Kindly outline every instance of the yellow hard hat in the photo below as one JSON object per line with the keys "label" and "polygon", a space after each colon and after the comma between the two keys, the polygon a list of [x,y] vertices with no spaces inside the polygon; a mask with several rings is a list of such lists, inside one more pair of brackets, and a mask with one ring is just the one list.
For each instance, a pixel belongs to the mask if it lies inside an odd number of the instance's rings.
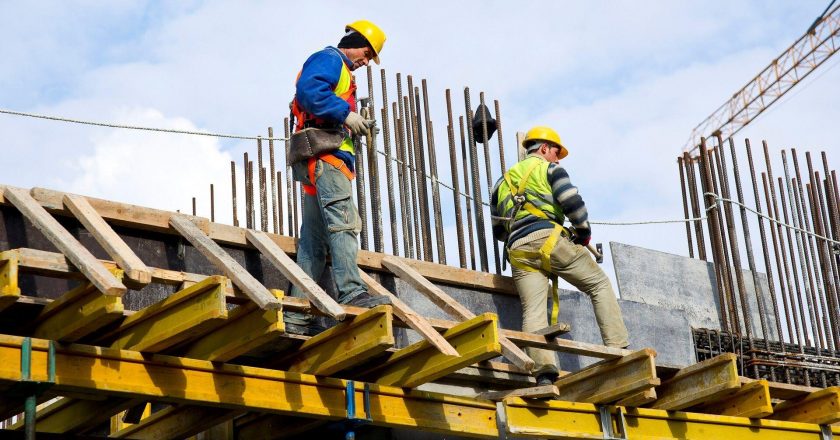
{"label": "yellow hard hat", "polygon": [[561,150],[559,155],[559,159],[565,158],[568,154],[568,150],[563,144],[558,134],[552,128],[545,126],[536,126],[527,131],[525,138],[522,142],[522,146],[527,149],[527,145],[532,141],[547,141],[555,144],[560,147]]}
{"label": "yellow hard hat", "polygon": [[345,31],[353,30],[363,35],[371,46],[374,52],[374,56],[373,61],[377,64],[379,64],[379,55],[384,45],[386,38],[385,33],[377,26],[373,23],[367,20],[359,20],[346,25]]}

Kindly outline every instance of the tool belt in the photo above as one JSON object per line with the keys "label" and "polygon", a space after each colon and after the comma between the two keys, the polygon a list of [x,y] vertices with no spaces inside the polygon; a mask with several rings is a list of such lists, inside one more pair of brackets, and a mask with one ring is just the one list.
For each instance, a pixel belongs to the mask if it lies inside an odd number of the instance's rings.
{"label": "tool belt", "polygon": [[[542,273],[549,278],[552,284],[552,306],[550,320],[550,325],[557,324],[559,313],[558,276],[552,272],[550,261],[551,253],[560,238],[570,239],[570,235],[569,231],[559,224],[555,224],[554,229],[541,247],[539,251],[507,250],[511,265],[515,268],[531,272],[538,272]],[[522,263],[517,259],[530,259],[537,258],[541,261],[541,268],[535,268]]]}
{"label": "tool belt", "polygon": [[346,135],[345,131],[340,128],[321,128],[311,127],[302,129],[291,136],[290,148],[286,155],[287,159],[287,166],[328,153],[337,150],[341,145]]}
{"label": "tool belt", "polygon": [[316,169],[317,161],[320,160],[334,167],[343,173],[351,182],[355,177],[355,172],[351,171],[343,160],[332,154],[323,154],[317,157],[310,158],[308,164],[308,173],[310,184],[301,183],[303,189],[306,194],[312,196],[317,195],[315,169]]}

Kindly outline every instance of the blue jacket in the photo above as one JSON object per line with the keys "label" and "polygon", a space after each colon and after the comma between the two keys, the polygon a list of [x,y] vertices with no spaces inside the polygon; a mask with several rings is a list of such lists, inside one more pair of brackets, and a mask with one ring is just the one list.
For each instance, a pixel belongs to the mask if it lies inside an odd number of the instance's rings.
{"label": "blue jacket", "polygon": [[330,46],[311,55],[304,64],[296,85],[296,97],[301,107],[314,116],[337,123],[343,123],[350,111],[349,104],[337,96],[333,91],[339,80],[342,61],[349,67],[353,65],[343,53],[334,47]]}

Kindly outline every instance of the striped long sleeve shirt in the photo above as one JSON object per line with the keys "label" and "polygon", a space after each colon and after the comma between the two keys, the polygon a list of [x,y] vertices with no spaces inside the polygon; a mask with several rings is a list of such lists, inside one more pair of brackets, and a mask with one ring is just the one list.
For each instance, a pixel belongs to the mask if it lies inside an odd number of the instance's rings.
{"label": "striped long sleeve shirt", "polygon": [[[588,214],[585,204],[576,187],[572,184],[568,172],[560,165],[553,163],[547,167],[547,179],[552,191],[552,197],[557,205],[575,228],[580,239],[587,238],[592,234],[588,220]],[[501,218],[504,214],[498,210],[498,188],[504,181],[503,176],[495,184],[491,198],[491,209],[493,233],[496,240],[511,243],[536,231],[543,229],[549,229],[554,227],[554,222],[529,215],[515,223],[509,235],[505,229],[508,220]]]}

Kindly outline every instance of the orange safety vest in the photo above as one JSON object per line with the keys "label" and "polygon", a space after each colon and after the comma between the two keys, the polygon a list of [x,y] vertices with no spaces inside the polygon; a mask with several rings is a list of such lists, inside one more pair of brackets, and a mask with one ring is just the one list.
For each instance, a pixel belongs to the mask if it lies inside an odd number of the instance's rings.
{"label": "orange safety vest", "polygon": [[[355,179],[355,173],[349,170],[344,161],[332,154],[326,153],[308,160],[308,172],[310,181],[313,185],[302,184],[304,191],[309,195],[316,195],[315,180],[315,168],[318,158],[338,169],[350,180]],[[348,103],[351,111],[356,111],[355,93],[357,88],[353,76],[346,64],[342,61],[342,68],[339,79],[332,92]],[[296,119],[295,132],[299,131],[309,126],[316,127],[329,124],[325,121],[307,112],[300,106],[296,97],[292,104],[292,111]],[[355,149],[351,140],[347,136],[338,149],[355,154]],[[296,79],[296,83],[300,76],[300,71]]]}

